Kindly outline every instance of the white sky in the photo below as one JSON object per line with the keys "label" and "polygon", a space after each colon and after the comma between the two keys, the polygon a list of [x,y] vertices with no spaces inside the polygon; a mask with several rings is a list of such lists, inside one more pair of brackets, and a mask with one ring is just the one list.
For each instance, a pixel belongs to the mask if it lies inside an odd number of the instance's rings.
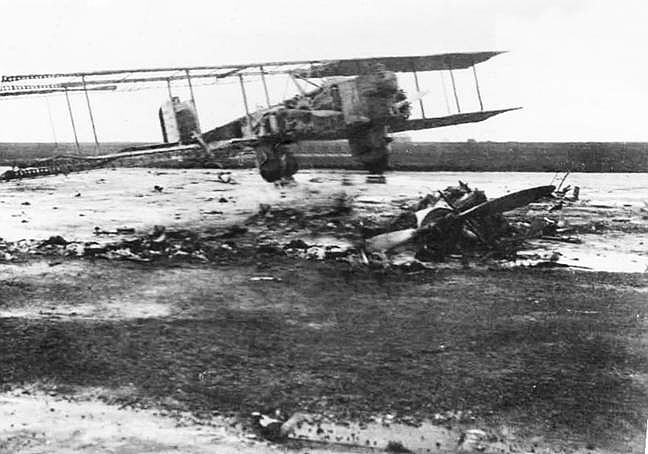
{"label": "white sky", "polygon": [[[414,139],[435,140],[606,141],[648,141],[648,2],[644,0],[509,0],[422,0],[418,1],[354,0],[265,1],[135,0],[0,0],[0,75],[30,72],[64,72],[160,66],[207,65],[302,59],[428,54],[461,51],[504,50],[510,51],[477,67],[486,109],[520,106],[524,109],[479,123],[430,130],[411,134]],[[166,89],[118,93],[90,93],[100,141],[160,141],[157,110],[166,97]],[[44,98],[0,99],[0,141],[51,142],[53,135]],[[221,124],[244,112],[237,80],[230,83],[195,90],[203,130]],[[447,114],[439,72],[421,75],[422,88],[432,89],[424,101],[427,115]],[[60,142],[73,140],[63,96],[49,97],[55,135]],[[470,70],[456,72],[462,111],[478,106]],[[75,94],[72,100],[80,141],[93,140],[83,94]],[[271,96],[275,102],[293,94],[292,88],[279,79],[271,81]],[[251,82],[251,105],[263,103],[260,84]],[[404,89],[413,90],[411,75],[400,77]],[[183,95],[187,90],[179,86],[178,93]]]}

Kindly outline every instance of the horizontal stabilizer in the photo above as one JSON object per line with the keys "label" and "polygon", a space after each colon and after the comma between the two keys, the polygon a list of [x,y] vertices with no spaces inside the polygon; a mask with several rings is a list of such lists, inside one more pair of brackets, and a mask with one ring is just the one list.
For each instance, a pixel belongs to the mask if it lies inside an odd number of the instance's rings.
{"label": "horizontal stabilizer", "polygon": [[470,123],[483,121],[493,116],[507,112],[520,109],[520,107],[496,110],[462,113],[440,117],[407,120],[403,119],[399,120],[392,120],[390,123],[391,132],[397,132],[435,128],[466,123]]}

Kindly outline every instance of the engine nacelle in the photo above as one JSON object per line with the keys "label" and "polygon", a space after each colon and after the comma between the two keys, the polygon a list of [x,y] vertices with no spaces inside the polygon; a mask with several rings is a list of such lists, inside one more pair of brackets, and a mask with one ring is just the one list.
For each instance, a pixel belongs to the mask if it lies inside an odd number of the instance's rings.
{"label": "engine nacelle", "polygon": [[195,133],[200,134],[200,125],[195,107],[191,101],[182,101],[177,97],[173,97],[161,106],[158,112],[164,143],[178,143],[185,144],[189,143],[193,140]]}

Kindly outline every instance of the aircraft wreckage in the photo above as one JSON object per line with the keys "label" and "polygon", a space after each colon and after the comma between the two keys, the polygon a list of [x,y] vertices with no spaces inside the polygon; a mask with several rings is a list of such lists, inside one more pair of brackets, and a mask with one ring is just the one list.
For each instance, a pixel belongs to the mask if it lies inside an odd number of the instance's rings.
{"label": "aircraft wreckage", "polygon": [[409,242],[417,242],[417,259],[442,259],[449,254],[468,249],[474,249],[475,243],[493,249],[502,249],[502,245],[498,244],[499,239],[512,233],[512,228],[501,214],[551,195],[557,187],[550,185],[530,188],[488,201],[483,191],[471,189],[467,184],[459,181],[459,186],[446,188],[421,200],[413,214],[400,219],[395,225],[409,224],[414,226],[377,235],[367,239],[364,243],[364,250],[368,252],[386,252]]}

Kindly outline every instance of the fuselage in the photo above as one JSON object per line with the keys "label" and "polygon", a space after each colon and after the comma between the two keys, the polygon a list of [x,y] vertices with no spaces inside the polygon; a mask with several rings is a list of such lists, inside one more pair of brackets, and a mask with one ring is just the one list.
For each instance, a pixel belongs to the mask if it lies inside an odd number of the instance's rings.
{"label": "fuselage", "polygon": [[377,71],[372,73],[346,78],[325,84],[313,91],[284,101],[279,105],[254,112],[204,134],[206,141],[221,140],[234,137],[256,139],[265,144],[263,153],[270,156],[278,145],[304,140],[332,140],[347,139],[354,157],[372,172],[383,172],[387,166],[390,140],[387,136],[388,123],[394,119],[406,119],[409,115],[409,104],[403,91],[399,89],[395,72]]}

